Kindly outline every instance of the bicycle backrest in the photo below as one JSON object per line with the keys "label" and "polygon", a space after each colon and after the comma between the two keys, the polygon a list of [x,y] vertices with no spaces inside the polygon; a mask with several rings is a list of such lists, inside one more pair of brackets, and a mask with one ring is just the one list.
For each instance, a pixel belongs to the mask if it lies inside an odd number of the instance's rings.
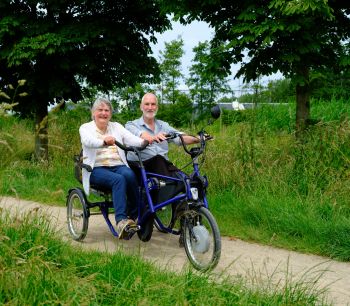
{"label": "bicycle backrest", "polygon": [[80,155],[74,155],[74,175],[77,180],[81,183],[82,183],[82,172],[83,156],[83,152],[82,148],[79,154]]}

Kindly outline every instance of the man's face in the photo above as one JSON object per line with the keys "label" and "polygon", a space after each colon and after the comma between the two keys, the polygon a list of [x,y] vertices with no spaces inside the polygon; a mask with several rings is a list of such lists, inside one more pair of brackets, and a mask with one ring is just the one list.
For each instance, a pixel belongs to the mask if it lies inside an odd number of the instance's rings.
{"label": "man's face", "polygon": [[152,119],[156,116],[158,108],[158,103],[157,105],[156,97],[150,95],[144,98],[142,104],[141,102],[140,108],[145,118]]}

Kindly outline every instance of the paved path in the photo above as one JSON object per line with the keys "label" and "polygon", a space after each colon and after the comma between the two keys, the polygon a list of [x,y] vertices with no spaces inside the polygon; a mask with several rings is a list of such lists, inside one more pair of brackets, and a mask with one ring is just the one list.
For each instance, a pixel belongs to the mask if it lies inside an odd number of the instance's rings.
{"label": "paved path", "polygon": [[[327,259],[323,257],[299,253],[257,244],[249,243],[240,240],[222,237],[222,253],[220,261],[214,272],[231,277],[242,277],[249,280],[253,283],[267,288],[270,282],[283,284],[286,278],[296,281],[304,281],[309,282],[317,280],[315,286],[320,289],[327,288],[327,300],[335,305],[350,305],[350,264]],[[111,252],[118,250],[133,254],[140,254],[143,258],[163,267],[177,271],[187,268],[188,262],[184,249],[178,247],[178,239],[174,236],[160,233],[155,230],[151,240],[146,243],[140,241],[136,235],[129,241],[121,241],[115,238],[109,231],[102,216],[90,216],[88,235],[82,243],[73,242],[73,244],[89,249]],[[62,207],[55,207],[9,197],[0,197],[0,207],[19,212],[25,212],[38,207],[52,218],[54,224],[63,234],[70,241],[66,225],[66,209]]]}

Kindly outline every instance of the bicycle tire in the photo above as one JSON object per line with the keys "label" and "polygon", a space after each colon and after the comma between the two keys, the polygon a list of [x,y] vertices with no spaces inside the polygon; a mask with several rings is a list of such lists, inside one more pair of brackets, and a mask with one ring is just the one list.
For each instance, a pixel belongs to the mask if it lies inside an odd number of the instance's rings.
{"label": "bicycle tire", "polygon": [[152,236],[153,231],[154,217],[152,216],[150,216],[144,223],[141,227],[140,230],[137,231],[137,234],[140,240],[144,242],[146,242],[150,240]]}
{"label": "bicycle tire", "polygon": [[67,223],[69,232],[73,239],[77,241],[82,241],[86,236],[88,228],[89,220],[88,213],[89,215],[89,210],[88,210],[85,197],[83,193],[80,189],[72,189],[69,193],[67,200]]}
{"label": "bicycle tire", "polygon": [[183,241],[186,254],[190,262],[194,268],[200,271],[209,271],[216,267],[221,255],[221,235],[216,220],[208,209],[202,206],[191,208],[184,214],[182,221],[182,225]]}

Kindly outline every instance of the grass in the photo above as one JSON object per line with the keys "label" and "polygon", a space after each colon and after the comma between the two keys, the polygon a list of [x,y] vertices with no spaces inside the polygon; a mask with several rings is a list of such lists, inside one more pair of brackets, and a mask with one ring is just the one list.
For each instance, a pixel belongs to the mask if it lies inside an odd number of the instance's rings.
{"label": "grass", "polygon": [[0,218],[0,304],[5,305],[152,305],[311,305],[327,305],[323,295],[323,291],[316,289],[313,281],[300,280],[294,283],[288,280],[281,286],[277,286],[268,281],[262,289],[241,280],[234,281],[225,278],[217,282],[212,275],[201,275],[191,270],[187,270],[177,274],[160,270],[152,265],[142,261],[136,256],[128,256],[118,252],[111,254],[81,250],[73,247],[61,240],[57,233],[52,230],[50,223],[45,217],[33,211],[25,215],[10,216],[7,211],[1,210]]}
{"label": "grass", "polygon": [[266,192],[259,194],[258,198],[256,194],[246,194],[236,198],[233,198],[231,193],[225,192],[219,195],[216,195],[210,198],[213,209],[213,215],[222,217],[219,220],[221,233],[224,235],[234,236],[242,239],[304,252],[316,254],[325,254],[333,258],[349,261],[350,257],[350,243],[349,239],[350,229],[349,212],[340,209],[336,210],[328,203],[319,203],[311,199],[305,200],[297,199],[291,195],[279,196],[276,201],[276,195],[272,195]]}
{"label": "grass", "polygon": [[[350,191],[350,173],[349,169],[350,151],[350,123],[347,116],[350,112],[350,104],[346,101],[318,102],[312,101],[313,118],[319,119],[306,133],[303,142],[297,142],[293,133],[294,105],[282,105],[278,107],[263,107],[239,113],[224,114],[215,124],[207,127],[207,131],[214,136],[215,140],[209,143],[202,170],[209,178],[208,194],[211,208],[218,222],[222,234],[239,238],[294,250],[326,256],[340,260],[350,261],[349,239],[350,235],[350,204],[348,195]],[[33,141],[30,122],[9,117],[0,119],[0,154],[5,157],[0,161],[0,194],[20,197],[49,204],[64,205],[68,189],[80,184],[74,180],[72,156],[80,151],[78,128],[81,123],[91,120],[87,109],[78,109],[51,115],[49,123],[50,137],[50,159],[48,163],[37,163],[32,159]],[[181,148],[172,147],[170,154],[171,160],[180,167],[188,162],[188,157]],[[195,133],[201,126],[184,128],[188,132]],[[21,131],[14,138],[12,130]]]}

